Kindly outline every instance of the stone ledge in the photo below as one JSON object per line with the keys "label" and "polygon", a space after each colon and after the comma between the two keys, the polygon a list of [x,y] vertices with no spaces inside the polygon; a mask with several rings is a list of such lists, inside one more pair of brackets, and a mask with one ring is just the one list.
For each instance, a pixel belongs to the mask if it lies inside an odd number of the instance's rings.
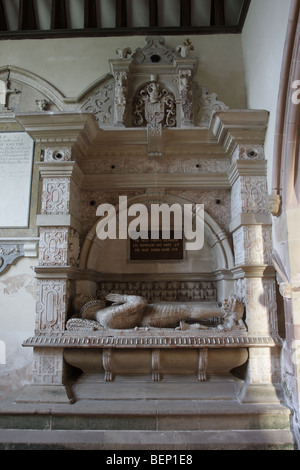
{"label": "stone ledge", "polygon": [[23,342],[23,347],[48,348],[108,348],[168,348],[172,347],[181,348],[187,348],[250,347],[282,347],[282,341],[279,336],[252,336],[245,334],[238,335],[219,333],[215,335],[210,335],[206,332],[190,334],[191,332],[168,330],[155,333],[144,331],[138,333],[134,330],[121,330],[115,331],[111,330],[104,333],[100,332],[94,334],[74,333],[67,332],[57,335],[34,336],[29,338]]}

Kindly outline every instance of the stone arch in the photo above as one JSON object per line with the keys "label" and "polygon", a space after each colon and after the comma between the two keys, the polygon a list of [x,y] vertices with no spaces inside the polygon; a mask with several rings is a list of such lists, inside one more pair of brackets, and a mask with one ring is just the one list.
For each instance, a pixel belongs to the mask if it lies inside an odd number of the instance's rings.
{"label": "stone arch", "polygon": [[[45,110],[46,111],[60,111],[64,110],[65,106],[64,102],[65,98],[63,94],[58,89],[42,78],[24,69],[14,66],[5,66],[0,68],[0,81],[9,82],[12,89],[18,89],[18,101],[12,105],[12,103],[8,103],[8,108],[15,112],[29,112]],[[11,102],[11,97],[8,98]]]}
{"label": "stone arch", "polygon": [[[206,240],[215,256],[218,270],[231,270],[234,266],[234,258],[231,246],[226,233],[222,229],[212,216],[205,212],[204,223],[204,235]],[[103,242],[98,239],[96,231],[97,230],[98,220],[90,230],[84,241],[81,252],[79,266],[82,269],[91,269],[91,259],[95,260],[95,254],[103,249]],[[142,195],[136,196],[128,199],[128,207],[133,204],[140,203],[147,205],[153,203],[157,203],[159,204],[166,203],[171,205],[176,203],[182,206],[185,204],[192,204],[192,201],[181,196],[172,195],[162,192],[157,192],[153,193],[146,193]],[[118,214],[118,209],[116,211]]]}

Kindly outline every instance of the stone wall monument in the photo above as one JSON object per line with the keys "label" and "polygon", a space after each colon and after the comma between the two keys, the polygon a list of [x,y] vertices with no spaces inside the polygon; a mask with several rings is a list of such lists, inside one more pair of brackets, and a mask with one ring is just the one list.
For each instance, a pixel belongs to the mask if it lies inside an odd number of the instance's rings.
{"label": "stone wall monument", "polygon": [[[24,346],[34,348],[34,379],[29,391],[20,400],[56,403],[76,401],[71,374],[75,369],[103,377],[104,382],[111,382],[138,369],[141,375],[147,375],[155,382],[163,381],[166,374],[171,374],[179,383],[185,373],[194,376],[202,383],[214,375],[229,377],[232,369],[248,364],[239,395],[240,401],[275,400],[280,382],[280,340],[277,323],[275,271],[272,265],[271,219],[267,206],[266,162],[263,147],[268,121],[267,111],[230,110],[205,88],[192,80],[198,63],[179,47],[175,50],[166,46],[163,38],[147,38],[145,47],[133,52],[118,52],[118,58],[110,61],[112,75],[77,103],[56,112],[41,111],[17,115],[18,121],[43,152],[43,161],[38,165],[42,182],[40,212],[36,220],[40,230],[39,265],[36,269],[38,288],[35,335],[24,341]],[[129,204],[204,202],[205,209],[205,247],[203,253],[185,254],[182,260],[132,260],[129,256],[129,240],[115,244],[113,249],[98,239],[96,209],[100,202],[116,202],[120,194],[128,197]],[[182,303],[185,309],[211,308],[215,315],[205,318],[201,328],[193,328],[184,318],[180,329],[170,327],[153,329],[131,328],[98,328],[89,317],[86,323],[80,313],[104,307],[105,296],[118,294],[144,297],[146,291],[156,305],[172,304],[171,315]],[[243,307],[243,314],[226,329],[219,306],[231,293]],[[181,359],[174,368],[174,357]]]}

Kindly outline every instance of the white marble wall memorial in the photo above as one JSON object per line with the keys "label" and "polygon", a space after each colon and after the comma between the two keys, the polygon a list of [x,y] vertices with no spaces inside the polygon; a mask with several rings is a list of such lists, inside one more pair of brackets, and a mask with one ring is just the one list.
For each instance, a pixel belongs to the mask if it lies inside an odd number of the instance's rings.
{"label": "white marble wall memorial", "polygon": [[33,158],[34,142],[25,132],[4,132],[0,134],[0,200],[1,228],[7,227],[16,228],[27,227],[29,216]]}

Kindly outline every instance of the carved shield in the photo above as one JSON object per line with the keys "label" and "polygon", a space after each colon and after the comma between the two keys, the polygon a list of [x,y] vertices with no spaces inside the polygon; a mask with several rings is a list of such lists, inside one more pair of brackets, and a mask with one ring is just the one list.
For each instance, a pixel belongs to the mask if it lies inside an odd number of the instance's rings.
{"label": "carved shield", "polygon": [[145,118],[148,124],[157,125],[163,122],[165,114],[165,107],[164,102],[160,102],[152,103],[150,101],[146,101],[145,104]]}

